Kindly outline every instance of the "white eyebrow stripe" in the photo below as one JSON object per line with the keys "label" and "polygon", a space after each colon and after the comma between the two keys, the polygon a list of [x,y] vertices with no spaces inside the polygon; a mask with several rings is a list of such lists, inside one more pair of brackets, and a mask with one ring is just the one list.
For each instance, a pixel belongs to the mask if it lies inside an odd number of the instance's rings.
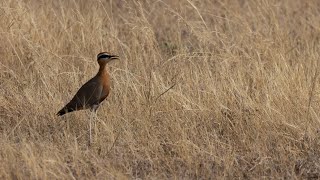
{"label": "white eyebrow stripe", "polygon": [[103,57],[101,56],[107,56],[103,58],[105,58],[111,55],[108,55],[110,54],[104,53],[99,55],[98,54],[98,59],[101,58]]}

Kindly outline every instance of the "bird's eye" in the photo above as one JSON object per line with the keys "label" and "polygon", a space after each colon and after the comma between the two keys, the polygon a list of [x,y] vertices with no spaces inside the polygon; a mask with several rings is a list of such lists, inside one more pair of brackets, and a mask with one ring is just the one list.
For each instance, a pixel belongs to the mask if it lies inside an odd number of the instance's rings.
{"label": "bird's eye", "polygon": [[98,59],[105,58],[109,58],[109,55],[102,55],[98,57]]}

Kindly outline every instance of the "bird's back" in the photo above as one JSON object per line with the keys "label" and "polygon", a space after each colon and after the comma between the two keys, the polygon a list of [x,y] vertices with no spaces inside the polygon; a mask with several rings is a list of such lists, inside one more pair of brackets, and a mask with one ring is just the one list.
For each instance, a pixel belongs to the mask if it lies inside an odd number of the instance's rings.
{"label": "bird's back", "polygon": [[85,109],[92,108],[94,108],[94,106],[98,106],[101,101],[101,98],[107,94],[103,92],[103,85],[100,78],[97,76],[95,76],[87,82],[80,88],[76,94],[68,104],[58,112],[58,115],[62,115],[68,112]]}

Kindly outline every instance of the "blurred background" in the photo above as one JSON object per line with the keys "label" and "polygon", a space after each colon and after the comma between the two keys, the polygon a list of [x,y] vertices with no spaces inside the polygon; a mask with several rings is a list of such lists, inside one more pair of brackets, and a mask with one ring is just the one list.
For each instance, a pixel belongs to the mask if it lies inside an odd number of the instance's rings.
{"label": "blurred background", "polygon": [[[305,1],[249,0],[174,0],[140,1],[60,0],[56,1],[36,0],[8,0],[0,2],[0,162],[0,177],[4,179],[80,179],[186,179],[279,178],[319,178],[320,173],[319,106],[319,28],[320,2],[316,0]],[[62,118],[55,115],[58,110],[71,99],[81,85],[97,73],[98,67],[96,56],[101,50],[120,55],[120,60],[110,63],[108,68],[112,78],[112,89],[108,99],[99,108],[93,146],[88,147],[89,112],[83,111],[68,114]]]}

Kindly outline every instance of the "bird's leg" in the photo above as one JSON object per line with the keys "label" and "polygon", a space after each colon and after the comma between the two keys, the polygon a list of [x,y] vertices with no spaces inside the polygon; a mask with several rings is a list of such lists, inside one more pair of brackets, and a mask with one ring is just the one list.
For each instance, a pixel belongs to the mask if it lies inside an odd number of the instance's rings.
{"label": "bird's leg", "polygon": [[97,118],[97,113],[98,105],[94,105],[92,109],[92,111],[94,115],[94,134],[95,136],[94,138],[96,141],[97,137],[97,125],[96,124],[97,120],[98,116]]}
{"label": "bird's leg", "polygon": [[93,112],[90,112],[89,125],[89,146],[91,146],[92,142],[92,126]]}
{"label": "bird's leg", "polygon": [[95,137],[96,139],[97,134],[96,125],[97,111],[98,105],[94,105],[92,109],[91,110],[90,117],[89,132],[89,145],[93,144],[92,143],[92,120],[93,122]]}
{"label": "bird's leg", "polygon": [[97,121],[98,117],[97,116],[97,111],[94,111],[94,138],[96,142],[98,136],[97,134],[98,132],[97,125]]}

